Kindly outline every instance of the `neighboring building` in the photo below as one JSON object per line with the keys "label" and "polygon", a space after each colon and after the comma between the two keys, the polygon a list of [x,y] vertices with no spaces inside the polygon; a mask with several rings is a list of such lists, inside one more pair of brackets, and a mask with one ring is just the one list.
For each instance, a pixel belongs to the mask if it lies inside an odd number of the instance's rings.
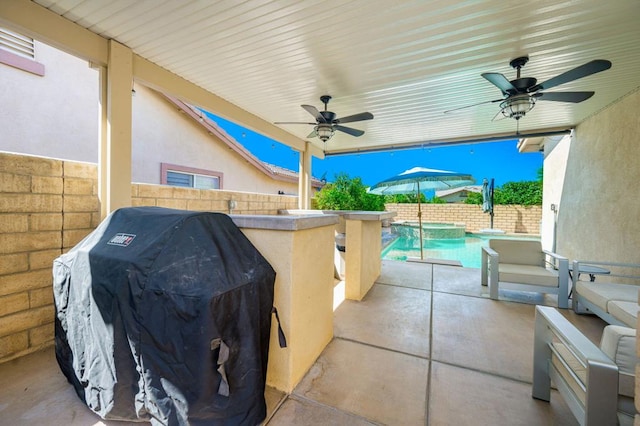
{"label": "neighboring building", "polygon": [[[0,28],[0,126],[3,130],[0,136],[0,150],[70,160],[97,163],[99,146],[96,142],[99,129],[99,73],[84,61],[44,44]],[[132,181],[138,183],[162,184],[274,194],[298,195],[298,176],[296,172],[262,162],[194,107],[137,84],[132,92],[133,121],[132,126]],[[321,180],[313,179],[312,188],[322,188]]]}
{"label": "neighboring building", "polygon": [[436,191],[435,194],[437,197],[449,203],[464,203],[469,193],[479,193],[483,190],[481,185],[474,185],[472,186],[467,186],[449,189]]}

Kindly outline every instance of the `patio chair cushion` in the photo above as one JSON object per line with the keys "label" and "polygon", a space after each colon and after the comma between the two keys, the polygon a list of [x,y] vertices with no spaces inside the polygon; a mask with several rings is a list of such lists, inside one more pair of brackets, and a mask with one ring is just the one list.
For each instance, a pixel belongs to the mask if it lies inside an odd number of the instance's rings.
{"label": "patio chair cushion", "polygon": [[614,301],[637,302],[640,286],[628,284],[619,284],[579,281],[578,281],[576,285],[577,292],[583,297],[604,311],[608,313],[608,301]]}
{"label": "patio chair cushion", "polygon": [[604,330],[600,345],[600,349],[618,366],[619,372],[619,394],[631,397],[635,396],[635,367],[638,360],[636,353],[636,333],[634,329],[612,325],[608,325]]}
{"label": "patio chair cushion", "polygon": [[[587,377],[587,370],[564,344],[556,342],[551,345],[559,353],[559,358],[553,351],[551,361],[565,381],[571,388],[573,392],[580,400],[584,405],[586,397],[586,394],[584,390],[571,376],[571,371],[575,374],[582,383],[586,383]],[[569,366],[570,372],[565,366],[562,360]]]}
{"label": "patio chair cushion", "polygon": [[[551,362],[580,401],[585,405],[586,394],[583,388],[572,378],[571,373],[565,366],[562,360],[568,365],[570,369],[584,385],[587,379],[587,370],[564,344],[556,342],[552,345],[562,359],[561,361],[553,352]],[[627,393],[629,384],[632,391],[634,387],[634,378],[632,375],[629,383],[629,376],[619,373],[620,387],[621,389],[623,380],[625,382],[624,389],[625,393],[619,392],[617,405],[619,425],[632,425],[635,411],[633,392],[630,397]]]}
{"label": "patio chair cushion", "polygon": [[544,266],[544,254],[540,241],[515,240],[499,239],[491,239],[489,242],[489,247],[499,253],[500,263],[526,265],[531,265]]}
{"label": "patio chair cushion", "polygon": [[499,272],[499,281],[503,282],[522,283],[550,287],[558,287],[558,275],[557,271],[544,268],[539,266],[520,264],[502,263],[502,255],[500,255]]}
{"label": "patio chair cushion", "polygon": [[618,301],[609,301],[607,305],[609,313],[615,318],[629,327],[636,328],[637,324],[638,306],[638,302]]}

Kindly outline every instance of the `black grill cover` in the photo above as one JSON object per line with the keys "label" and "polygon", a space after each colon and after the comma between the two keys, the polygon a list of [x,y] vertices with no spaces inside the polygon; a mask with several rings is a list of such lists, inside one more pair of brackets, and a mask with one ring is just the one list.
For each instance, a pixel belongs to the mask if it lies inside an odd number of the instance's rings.
{"label": "black grill cover", "polygon": [[271,266],[225,214],[194,212],[149,207],[119,209],[113,213],[94,231],[69,252],[56,259],[53,269],[56,312],[56,356],[62,371],[89,408],[105,419],[149,421],[155,424],[228,425],[256,425],[266,417],[266,407],[264,397],[275,273]]}

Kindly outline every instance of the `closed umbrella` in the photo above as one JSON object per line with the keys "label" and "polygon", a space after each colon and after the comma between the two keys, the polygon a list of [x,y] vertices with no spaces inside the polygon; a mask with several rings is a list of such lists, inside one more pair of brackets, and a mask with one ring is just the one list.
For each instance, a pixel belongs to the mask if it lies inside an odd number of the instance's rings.
{"label": "closed umbrella", "polygon": [[384,180],[372,186],[368,192],[374,194],[382,195],[405,194],[417,193],[418,202],[418,214],[420,245],[420,253],[421,259],[423,259],[422,234],[422,225],[420,195],[420,190],[439,190],[474,184],[475,180],[471,175],[449,171],[431,169],[420,167],[415,167],[390,178]]}
{"label": "closed umbrella", "polygon": [[482,209],[484,213],[490,213],[490,229],[493,229],[493,219],[494,215],[493,208],[494,178],[491,179],[491,185],[489,182],[486,178],[483,180],[482,193],[483,200]]}

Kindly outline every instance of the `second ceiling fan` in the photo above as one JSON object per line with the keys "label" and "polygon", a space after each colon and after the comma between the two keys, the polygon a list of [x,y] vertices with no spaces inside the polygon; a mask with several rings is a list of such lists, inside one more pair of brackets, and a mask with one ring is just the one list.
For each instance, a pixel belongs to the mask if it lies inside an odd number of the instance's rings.
{"label": "second ceiling fan", "polygon": [[344,126],[341,124],[374,119],[373,113],[365,112],[344,117],[337,118],[335,113],[327,110],[327,105],[331,98],[328,94],[320,97],[321,102],[324,104],[324,111],[320,111],[315,107],[311,105],[301,105],[301,107],[311,114],[316,119],[316,123],[310,122],[277,122],[273,124],[306,124],[315,126],[313,130],[307,137],[310,138],[317,137],[325,142],[331,138],[336,130],[343,132],[356,137],[362,136],[365,132],[361,130]]}
{"label": "second ceiling fan", "polygon": [[541,83],[537,83],[537,79],[530,77],[521,77],[521,69],[529,60],[528,55],[511,60],[509,65],[518,71],[515,79],[510,81],[502,73],[484,73],[480,75],[501,90],[503,98],[479,103],[445,111],[447,113],[487,103],[495,103],[500,102],[500,110],[494,120],[501,114],[505,117],[518,120],[526,115],[534,106],[537,100],[577,103],[583,102],[593,96],[595,92],[591,91],[569,92],[541,92],[544,90],[583,78],[611,68],[611,62],[607,60],[594,60],[558,75]]}

